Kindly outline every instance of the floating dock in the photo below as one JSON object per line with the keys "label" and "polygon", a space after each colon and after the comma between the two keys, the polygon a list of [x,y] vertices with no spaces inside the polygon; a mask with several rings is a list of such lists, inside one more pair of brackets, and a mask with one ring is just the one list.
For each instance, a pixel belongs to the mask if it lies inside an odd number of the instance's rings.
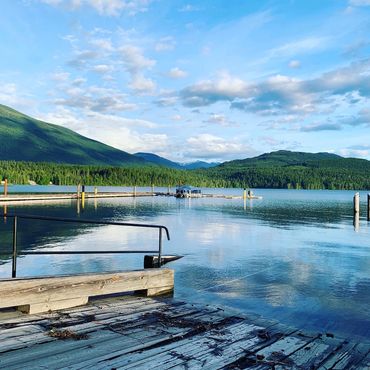
{"label": "floating dock", "polygon": [[365,370],[370,368],[370,344],[340,339],[329,333],[308,333],[257,317],[234,315],[216,307],[204,306],[164,299],[125,296],[94,301],[83,307],[35,315],[0,313],[0,368],[9,370],[14,369],[158,369],[252,369],[350,369]]}
{"label": "floating dock", "polygon": [[[71,200],[77,200],[82,199],[75,193],[26,193],[22,194],[9,194],[6,196],[0,194],[0,204],[11,203],[33,202],[46,201]],[[85,193],[84,199],[114,198],[139,197],[164,196],[174,197],[176,193],[156,192],[102,192],[100,193]],[[198,198],[242,199],[243,196],[226,195],[216,194],[200,194],[202,195],[195,197]],[[254,196],[248,196],[244,199],[262,199],[262,197],[252,195]]]}
{"label": "floating dock", "polygon": [[[76,199],[82,199],[75,193],[25,193],[23,194],[8,194],[8,196],[0,195],[0,202],[16,202],[39,201],[46,201]],[[108,198],[133,197],[145,197],[149,196],[158,195],[157,193],[147,192],[104,192],[100,193],[85,193],[85,199]]]}

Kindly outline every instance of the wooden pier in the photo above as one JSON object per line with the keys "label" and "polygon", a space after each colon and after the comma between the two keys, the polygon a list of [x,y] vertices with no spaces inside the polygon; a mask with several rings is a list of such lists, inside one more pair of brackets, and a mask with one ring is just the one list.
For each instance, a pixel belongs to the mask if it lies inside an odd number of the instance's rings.
{"label": "wooden pier", "polygon": [[[181,302],[168,298],[156,298],[121,296],[91,302],[85,306],[31,315],[23,314],[18,311],[0,311],[0,368],[9,370],[16,369],[166,369],[174,368],[183,369],[303,369],[347,369],[370,370],[370,343],[360,342],[338,338],[330,333],[309,333],[255,316],[242,316],[227,312],[223,308]],[[2,300],[7,297],[2,295]]]}
{"label": "wooden pier", "polygon": [[[57,200],[80,199],[76,193],[38,193],[10,194],[6,195],[8,196],[0,195],[0,203],[6,203],[38,201],[53,201]],[[85,193],[85,199],[110,198],[137,197],[146,197],[160,194],[149,192],[102,192],[97,194],[93,193]]]}
{"label": "wooden pier", "polygon": [[163,298],[159,299],[140,297],[125,296],[90,302],[87,306],[50,313],[32,315],[10,312],[0,312],[0,369],[16,369],[165,369],[173,368],[184,369],[314,369],[351,369],[364,370],[370,368],[370,344],[341,339],[329,333],[307,333],[259,317],[234,315],[216,307],[195,305]]}
{"label": "wooden pier", "polygon": [[[6,196],[0,194],[0,204],[28,203],[34,203],[48,201],[73,200],[81,200],[81,197],[78,197],[76,193],[39,193],[9,194]],[[99,193],[85,193],[84,199],[115,198],[140,197],[163,196],[168,196],[173,197],[176,193],[156,192],[103,192]],[[213,194],[202,194],[195,198],[206,198],[229,199],[262,199],[262,196],[247,196],[247,197],[231,195]]]}

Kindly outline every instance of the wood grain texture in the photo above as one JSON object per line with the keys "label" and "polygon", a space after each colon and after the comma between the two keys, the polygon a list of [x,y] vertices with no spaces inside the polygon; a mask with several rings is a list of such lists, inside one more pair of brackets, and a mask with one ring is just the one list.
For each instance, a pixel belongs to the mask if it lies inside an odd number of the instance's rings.
{"label": "wood grain texture", "polygon": [[[219,308],[175,301],[171,299],[124,296],[90,301],[87,306],[44,314],[16,316],[12,319],[7,316],[4,320],[0,319],[0,368],[9,370],[16,369],[75,369],[144,369],[158,370],[169,369],[255,369],[264,370],[311,369],[362,370],[369,369],[370,343],[346,340],[319,333],[310,334],[279,323],[252,315],[245,316],[237,315]],[[59,332],[72,334],[70,338],[60,340],[53,335]]]}
{"label": "wood grain texture", "polygon": [[0,300],[0,308],[11,307],[20,307],[20,310],[31,313],[45,312],[51,310],[72,307],[86,303],[89,297],[119,293],[137,291],[144,291],[146,295],[153,296],[171,292],[174,286],[174,271],[169,269],[151,269],[125,272],[69,276],[22,279],[0,280],[0,296],[5,298]]}

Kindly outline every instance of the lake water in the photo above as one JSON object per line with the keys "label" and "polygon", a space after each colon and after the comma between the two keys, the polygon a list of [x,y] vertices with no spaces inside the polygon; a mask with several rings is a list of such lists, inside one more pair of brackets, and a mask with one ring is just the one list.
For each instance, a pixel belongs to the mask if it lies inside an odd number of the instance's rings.
{"label": "lake water", "polygon": [[[171,241],[164,241],[164,253],[185,255],[182,259],[166,265],[175,269],[175,295],[176,299],[227,306],[244,313],[252,312],[295,326],[315,331],[334,332],[342,336],[370,339],[370,226],[366,219],[366,192],[361,192],[361,215],[358,226],[354,227],[352,203],[354,191],[324,191],[255,189],[255,193],[264,197],[260,200],[224,199],[205,198],[199,199],[178,199],[167,197],[88,199],[83,210],[78,210],[76,201],[65,201],[54,203],[8,205],[8,212],[99,220],[163,224],[169,228]],[[97,226],[40,221],[20,220],[18,242],[20,249],[86,250],[91,249],[157,249],[158,231],[112,226]],[[59,255],[53,256],[24,256],[18,258],[18,276],[43,275],[142,268],[143,255],[91,255],[77,256]],[[12,219],[0,220],[0,277],[9,277],[11,273],[10,253]],[[10,191],[75,191],[75,187],[13,187]],[[203,189],[203,192],[216,192],[229,195],[242,195],[242,189]],[[99,187],[99,191],[111,190],[119,191],[133,188],[107,188]]]}

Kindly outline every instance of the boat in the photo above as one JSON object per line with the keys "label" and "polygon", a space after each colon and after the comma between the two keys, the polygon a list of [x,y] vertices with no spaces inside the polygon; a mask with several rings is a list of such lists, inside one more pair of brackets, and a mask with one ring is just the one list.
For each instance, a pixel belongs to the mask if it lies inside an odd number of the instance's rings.
{"label": "boat", "polygon": [[178,198],[197,198],[202,197],[201,189],[192,187],[193,186],[185,185],[180,185],[182,186],[177,186],[176,189],[175,197]]}

